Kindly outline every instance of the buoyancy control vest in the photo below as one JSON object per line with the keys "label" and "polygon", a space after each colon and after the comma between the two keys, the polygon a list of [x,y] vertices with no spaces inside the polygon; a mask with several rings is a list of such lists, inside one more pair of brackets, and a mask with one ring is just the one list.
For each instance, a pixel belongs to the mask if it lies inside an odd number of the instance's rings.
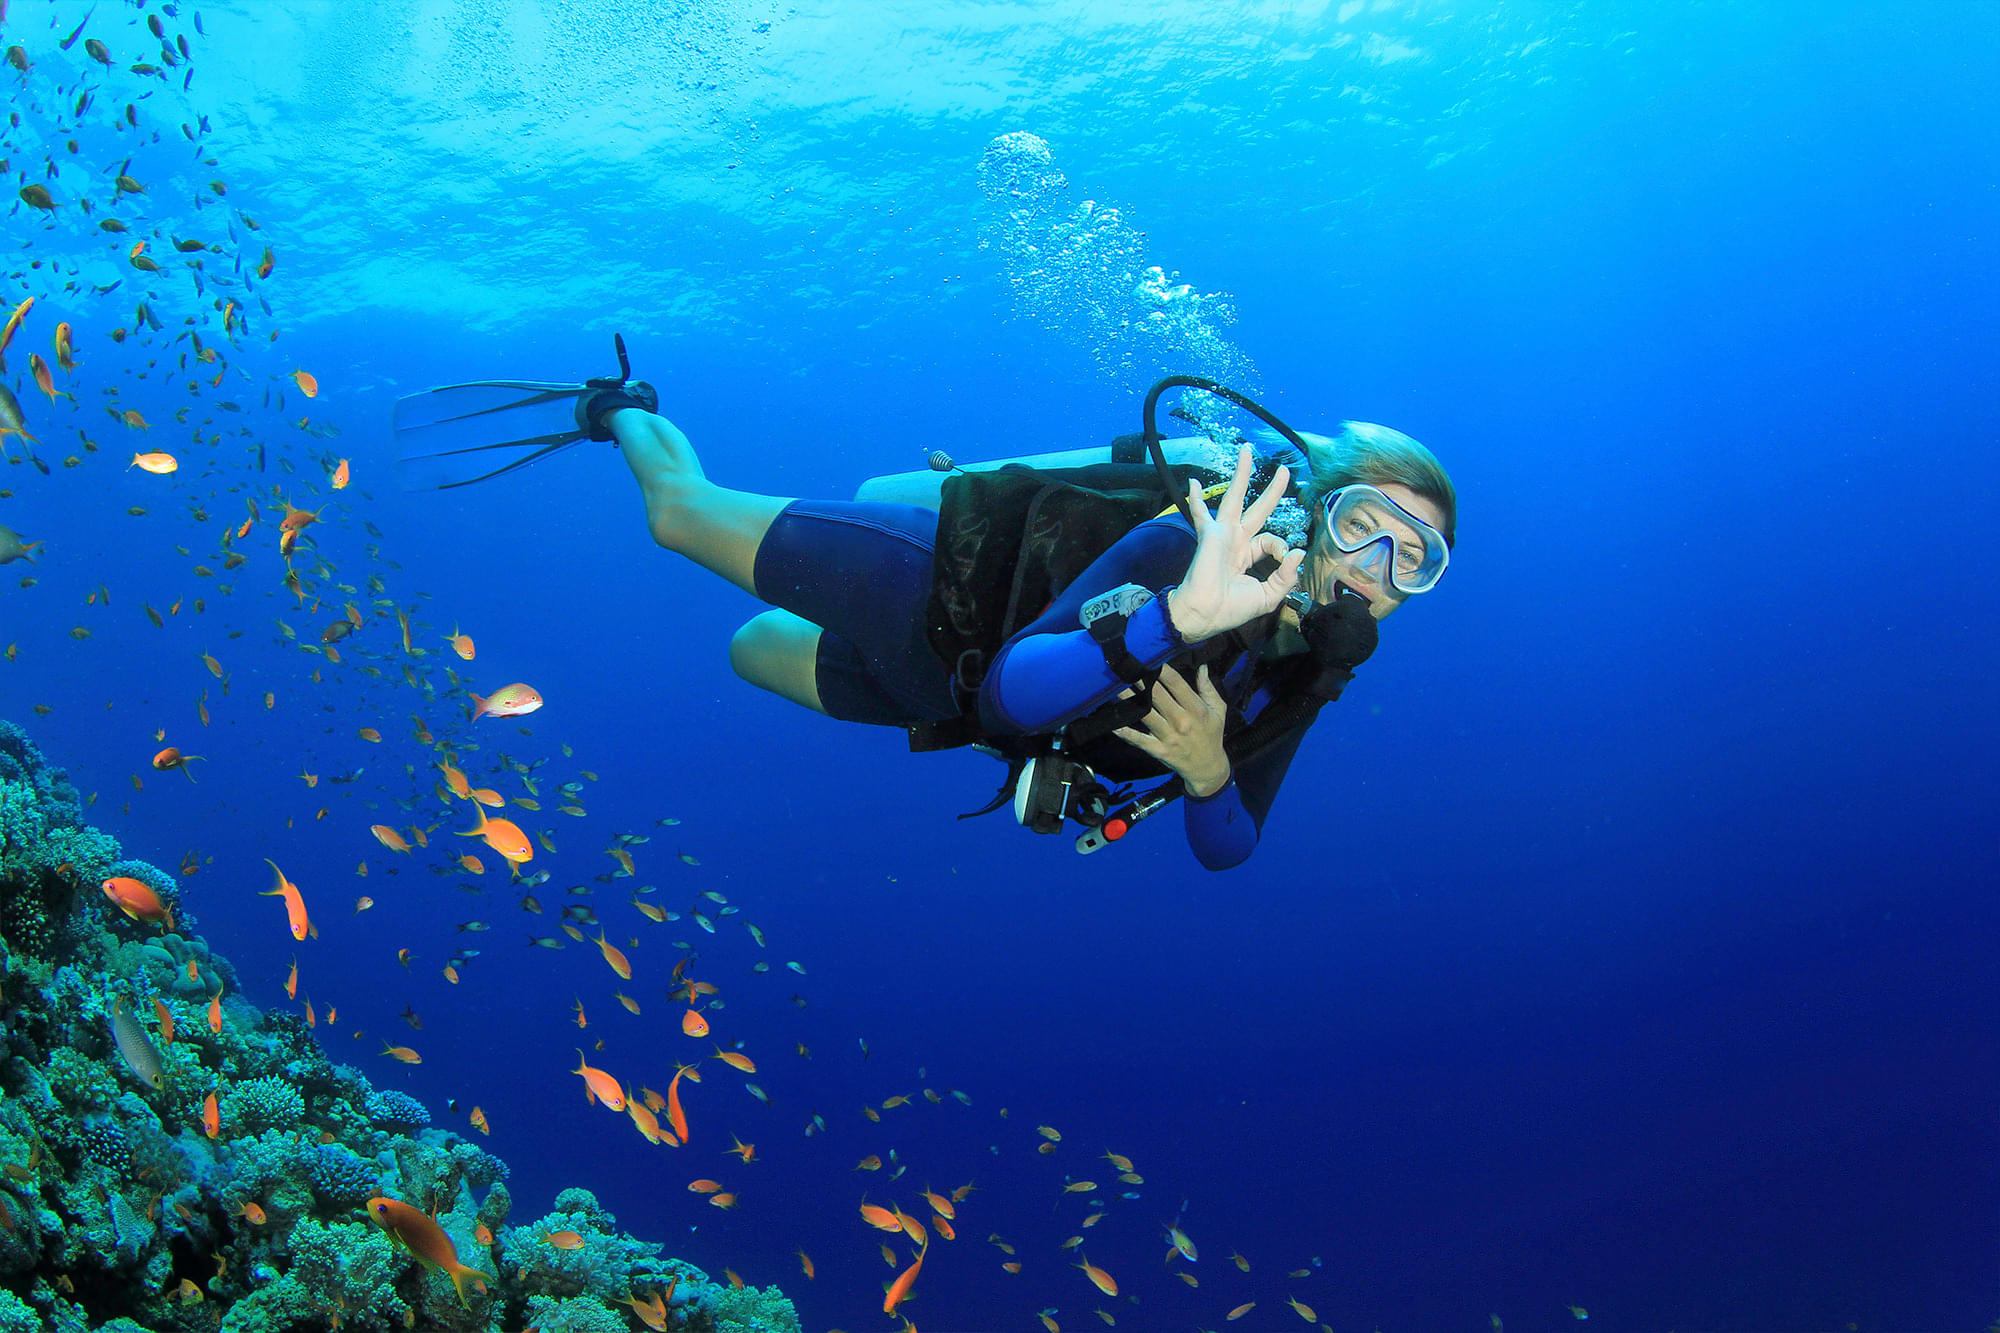
{"label": "buoyancy control vest", "polygon": [[[1284,423],[1227,388],[1194,377],[1171,377],[1148,393],[1138,447],[1152,453],[1152,465],[1123,461],[1072,469],[1042,470],[1013,465],[995,471],[956,474],[943,483],[927,624],[931,647],[952,670],[960,716],[908,728],[913,751],[974,745],[1009,762],[1009,777],[983,814],[1014,798],[1018,818],[1038,831],[1059,832],[1066,816],[1087,826],[1078,850],[1094,851],[1182,793],[1176,777],[1116,812],[1110,807],[1130,793],[1113,794],[1096,779],[1133,783],[1169,776],[1158,762],[1110,733],[1149,712],[1154,671],[1135,681],[1135,697],[1108,703],[1052,735],[992,736],[979,719],[978,693],[1000,648],[1034,619],[1089,565],[1140,523],[1185,508],[1189,479],[1218,490],[1228,479],[1197,467],[1169,465],[1160,450],[1153,409],[1162,390],[1180,384],[1219,394],[1263,417],[1302,450],[1304,444]],[[1338,695],[1300,639],[1273,613],[1177,654],[1171,663],[1185,674],[1204,664],[1219,681],[1249,652],[1258,656],[1231,697],[1224,747],[1237,765],[1312,720],[1323,703]],[[1241,707],[1261,685],[1271,686],[1274,698],[1251,723]],[[1054,811],[1029,816],[1049,799],[1027,789],[1055,781]],[[1114,443],[1114,457],[1132,456],[1133,436]]]}

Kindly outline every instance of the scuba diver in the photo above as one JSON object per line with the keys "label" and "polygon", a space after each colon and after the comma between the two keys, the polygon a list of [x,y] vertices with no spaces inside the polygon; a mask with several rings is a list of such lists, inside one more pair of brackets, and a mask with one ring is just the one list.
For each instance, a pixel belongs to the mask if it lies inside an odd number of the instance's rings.
{"label": "scuba diver", "polygon": [[[1019,823],[1041,833],[1081,824],[1080,852],[1103,848],[1178,798],[1190,847],[1207,869],[1229,869],[1248,858],[1303,734],[1376,647],[1378,622],[1439,582],[1455,539],[1456,495],[1448,475],[1424,445],[1387,427],[1347,421],[1335,437],[1301,435],[1234,390],[1190,375],[1163,379],[1145,398],[1142,432],[1102,448],[964,468],[933,454],[931,471],[871,480],[853,501],[800,500],[726,488],[708,479],[686,434],[660,414],[653,386],[633,380],[619,339],[620,376],[569,386],[506,381],[450,386],[400,400],[396,420],[406,487],[451,487],[509,472],[583,439],[615,442],[638,486],[653,539],[770,605],[732,636],[729,659],[743,680],[834,719],[906,728],[915,751],[973,744],[1009,762],[1008,780],[982,814],[1011,800]],[[1210,440],[1162,441],[1154,421],[1159,396],[1173,386],[1208,393],[1252,412],[1273,428],[1262,453],[1240,440],[1232,465]],[[1290,541],[1269,528],[1282,503],[1299,519]]]}

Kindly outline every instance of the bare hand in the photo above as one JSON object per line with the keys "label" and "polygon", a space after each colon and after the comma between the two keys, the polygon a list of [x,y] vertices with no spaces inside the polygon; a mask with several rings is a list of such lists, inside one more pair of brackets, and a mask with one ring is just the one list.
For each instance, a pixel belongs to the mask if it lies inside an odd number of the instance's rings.
{"label": "bare hand", "polygon": [[1152,693],[1152,708],[1137,727],[1120,727],[1113,733],[1149,755],[1183,778],[1190,796],[1210,796],[1228,782],[1232,770],[1222,743],[1228,708],[1211,681],[1207,666],[1200,667],[1192,684],[1170,665],[1163,667]]}
{"label": "bare hand", "polygon": [[[1184,640],[1195,642],[1231,630],[1275,609],[1297,583],[1305,552],[1290,550],[1281,538],[1261,530],[1288,489],[1289,471],[1280,466],[1269,484],[1246,511],[1244,504],[1252,468],[1252,453],[1247,445],[1240,448],[1234,476],[1212,516],[1197,482],[1190,481],[1189,508],[1199,544],[1183,582],[1169,596],[1168,613]],[[1265,556],[1280,561],[1279,568],[1262,580],[1249,574],[1250,567]]]}

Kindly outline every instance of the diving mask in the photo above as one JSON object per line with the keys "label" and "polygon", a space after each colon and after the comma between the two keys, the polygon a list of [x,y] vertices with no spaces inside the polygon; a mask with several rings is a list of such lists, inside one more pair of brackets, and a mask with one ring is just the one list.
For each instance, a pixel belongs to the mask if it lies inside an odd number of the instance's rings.
{"label": "diving mask", "polygon": [[1324,502],[1325,531],[1337,549],[1351,557],[1350,566],[1382,586],[1408,596],[1433,589],[1448,565],[1449,551],[1445,538],[1436,528],[1408,511],[1375,486],[1354,483],[1331,493]]}

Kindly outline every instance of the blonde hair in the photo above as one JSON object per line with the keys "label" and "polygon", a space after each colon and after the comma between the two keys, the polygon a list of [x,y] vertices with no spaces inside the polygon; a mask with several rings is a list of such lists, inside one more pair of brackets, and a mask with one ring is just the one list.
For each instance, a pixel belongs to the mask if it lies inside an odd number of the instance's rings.
{"label": "blonde hair", "polygon": [[[1324,497],[1346,485],[1400,483],[1438,506],[1444,519],[1440,529],[1448,545],[1455,543],[1456,495],[1452,480],[1437,459],[1422,443],[1392,428],[1362,421],[1343,421],[1336,436],[1298,432],[1307,447],[1310,475],[1300,479],[1301,505],[1316,518]],[[1286,443],[1274,430],[1257,432],[1271,443]]]}

